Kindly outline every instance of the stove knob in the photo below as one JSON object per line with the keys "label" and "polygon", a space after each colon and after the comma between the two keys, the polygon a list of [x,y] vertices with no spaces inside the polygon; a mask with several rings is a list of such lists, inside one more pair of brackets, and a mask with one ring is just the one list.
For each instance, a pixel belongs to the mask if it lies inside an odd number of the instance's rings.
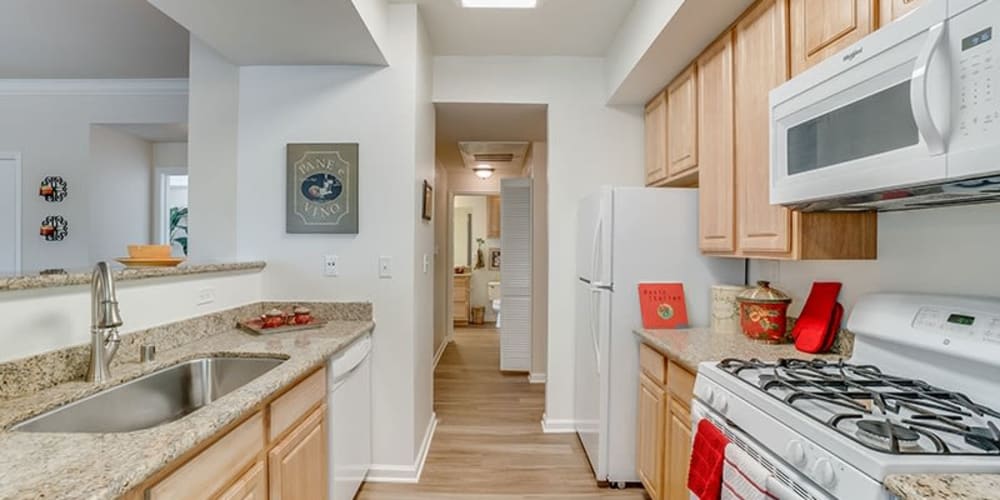
{"label": "stove knob", "polygon": [[833,466],[827,458],[819,458],[814,465],[814,478],[826,487],[832,487],[836,482],[836,475]]}
{"label": "stove knob", "polygon": [[714,404],[716,397],[715,390],[711,387],[707,387],[705,393],[705,400],[708,405],[711,406]]}
{"label": "stove knob", "polygon": [[720,413],[725,414],[728,409],[728,399],[724,395],[720,394],[717,398],[716,408],[717,407]]}
{"label": "stove knob", "polygon": [[786,445],[785,452],[786,457],[793,466],[804,466],[807,460],[805,451],[801,441],[793,440]]}

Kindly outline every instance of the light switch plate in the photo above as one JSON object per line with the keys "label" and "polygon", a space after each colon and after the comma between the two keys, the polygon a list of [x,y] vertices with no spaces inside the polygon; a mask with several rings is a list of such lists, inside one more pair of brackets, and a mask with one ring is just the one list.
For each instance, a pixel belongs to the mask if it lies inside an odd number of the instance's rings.
{"label": "light switch plate", "polygon": [[428,254],[423,254],[423,272],[424,274],[428,273],[428,272],[430,265],[430,259]]}
{"label": "light switch plate", "polygon": [[388,256],[379,256],[379,277],[382,279],[387,279],[392,278],[392,258]]}

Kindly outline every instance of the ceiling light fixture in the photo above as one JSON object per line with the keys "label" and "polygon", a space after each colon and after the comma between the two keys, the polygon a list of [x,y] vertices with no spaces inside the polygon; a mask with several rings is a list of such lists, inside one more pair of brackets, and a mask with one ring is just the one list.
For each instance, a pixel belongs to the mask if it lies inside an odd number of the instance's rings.
{"label": "ceiling light fixture", "polygon": [[465,8],[496,8],[525,9],[536,8],[538,5],[538,0],[460,0],[461,6]]}
{"label": "ceiling light fixture", "polygon": [[474,172],[476,176],[482,179],[488,179],[494,174],[495,170],[494,168],[488,165],[484,164],[480,164],[473,168],[473,172]]}

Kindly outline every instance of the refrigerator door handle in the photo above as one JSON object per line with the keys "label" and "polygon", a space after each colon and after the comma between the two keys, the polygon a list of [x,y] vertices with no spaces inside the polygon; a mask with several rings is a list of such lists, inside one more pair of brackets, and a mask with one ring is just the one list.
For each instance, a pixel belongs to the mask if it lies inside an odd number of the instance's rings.
{"label": "refrigerator door handle", "polygon": [[594,232],[592,251],[591,274],[590,276],[592,280],[597,281],[602,278],[598,272],[602,258],[600,254],[602,249],[601,241],[603,238],[603,219],[600,215]]}
{"label": "refrigerator door handle", "polygon": [[601,364],[598,334],[598,323],[600,319],[600,314],[599,305],[594,299],[597,294],[599,294],[599,290],[592,289],[590,295],[590,319],[589,323],[591,339],[594,351],[595,360],[595,364],[597,368],[597,373],[601,374]]}

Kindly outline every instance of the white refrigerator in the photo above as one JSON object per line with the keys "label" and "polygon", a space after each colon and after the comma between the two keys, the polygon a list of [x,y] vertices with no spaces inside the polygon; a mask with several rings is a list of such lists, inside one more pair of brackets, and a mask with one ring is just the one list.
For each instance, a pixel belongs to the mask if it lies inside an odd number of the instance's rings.
{"label": "white refrigerator", "polygon": [[708,326],[710,317],[710,286],[717,284],[744,283],[744,260],[704,257],[698,248],[698,191],[691,189],[640,188],[614,188],[606,187],[582,200],[578,209],[575,344],[575,427],[597,479],[617,486],[639,480],[636,468],[636,443],[638,380],[638,340],[632,329],[642,326],[637,285],[641,282],[683,282],[690,326]]}

